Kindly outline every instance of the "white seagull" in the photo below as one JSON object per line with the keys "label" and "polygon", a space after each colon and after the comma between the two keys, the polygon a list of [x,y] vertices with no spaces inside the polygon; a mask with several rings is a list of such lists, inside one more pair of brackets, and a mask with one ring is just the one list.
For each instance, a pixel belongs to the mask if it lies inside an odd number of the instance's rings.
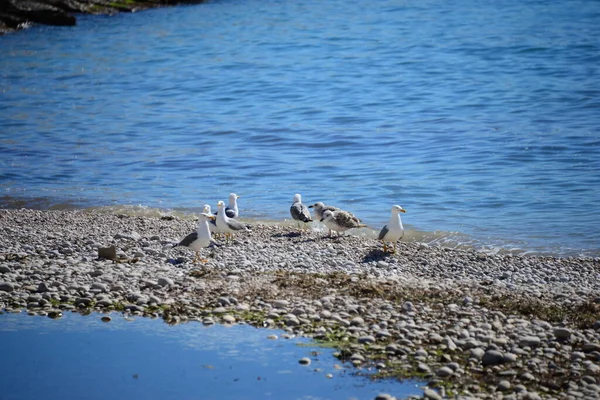
{"label": "white seagull", "polygon": [[384,226],[381,230],[379,234],[378,239],[382,241],[384,246],[383,251],[387,253],[388,249],[386,242],[393,242],[393,255],[396,251],[396,242],[401,239],[404,235],[404,229],[399,212],[405,213],[406,212],[401,206],[397,205],[393,205],[391,209],[391,216],[388,224]]}
{"label": "white seagull", "polygon": [[312,220],[311,216],[310,211],[306,205],[302,204],[301,199],[301,194],[294,194],[293,202],[290,208],[290,213],[293,219],[299,222],[299,228],[300,226],[300,222],[307,223],[311,222]]}
{"label": "white seagull", "polygon": [[223,232],[225,235],[230,237],[232,234],[238,231],[248,230],[244,224],[232,218],[228,217],[225,211],[225,204],[223,201],[219,201],[217,205],[219,211],[216,216],[216,225],[219,231]]}
{"label": "white seagull", "polygon": [[205,213],[201,213],[199,216],[199,225],[196,231],[189,234],[177,244],[172,247],[180,246],[187,247],[195,251],[196,254],[194,258],[194,262],[200,261],[203,262],[209,261],[205,259],[200,259],[200,254],[201,249],[208,247],[212,241],[211,233],[209,227],[209,221],[213,220],[214,222],[215,217]]}

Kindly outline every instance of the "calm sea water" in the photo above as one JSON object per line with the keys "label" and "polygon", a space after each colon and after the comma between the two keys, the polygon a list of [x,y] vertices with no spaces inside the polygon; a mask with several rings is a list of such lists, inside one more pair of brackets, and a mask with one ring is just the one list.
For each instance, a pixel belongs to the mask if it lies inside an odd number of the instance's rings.
{"label": "calm sea water", "polygon": [[239,194],[243,217],[284,220],[294,193],[302,193],[305,202],[323,201],[351,210],[376,230],[388,220],[390,206],[398,203],[409,211],[403,217],[414,238],[451,244],[464,243],[486,249],[516,250],[561,255],[600,255],[600,8],[596,0],[507,0],[502,2],[421,0],[344,1],[340,0],[217,0],[202,5],[107,16],[81,16],[75,28],[38,27],[0,38],[0,207],[40,207],[140,205],[153,208],[198,211],[205,202],[214,205],[233,191]]}
{"label": "calm sea water", "polygon": [[[98,313],[85,317],[68,312],[61,320],[52,320],[46,317],[31,317],[24,314],[0,314],[0,339],[3,345],[1,368],[3,400],[100,399],[295,399],[309,400],[344,399],[372,399],[380,393],[390,393],[400,398],[421,393],[422,383],[411,381],[400,382],[395,380],[373,381],[363,376],[356,376],[357,370],[347,365],[342,365],[332,356],[333,350],[310,346],[306,339],[268,340],[267,335],[280,332],[238,325],[233,327],[215,326],[208,328],[197,323],[169,326],[161,321],[139,318],[127,320],[112,313],[112,321],[108,323],[101,322]],[[299,365],[298,360],[304,357],[312,359],[309,366]]]}

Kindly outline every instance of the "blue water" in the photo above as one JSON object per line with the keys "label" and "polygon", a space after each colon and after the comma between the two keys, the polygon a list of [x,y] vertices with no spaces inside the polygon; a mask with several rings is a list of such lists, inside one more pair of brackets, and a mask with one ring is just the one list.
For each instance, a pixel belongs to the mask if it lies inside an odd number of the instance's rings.
{"label": "blue water", "polygon": [[[142,318],[127,320],[112,313],[112,321],[108,323],[100,322],[100,315],[95,314],[85,317],[68,312],[61,320],[54,320],[44,317],[31,317],[24,314],[0,314],[0,341],[3,347],[0,368],[3,400],[100,399],[286,399],[321,400],[330,399],[373,399],[378,393],[390,393],[400,398],[421,393],[420,384],[414,381],[401,382],[394,380],[372,381],[365,377],[356,375],[356,370],[349,366],[343,366],[332,356],[333,349],[311,347],[306,339],[267,339],[267,335],[281,332],[242,326],[225,327],[219,326],[206,327],[197,322],[174,326],[169,326],[161,321]],[[298,360],[304,357],[312,359],[309,366],[299,365]]]}
{"label": "blue water", "polygon": [[217,0],[201,5],[160,9],[131,14],[80,17],[77,28],[39,27],[0,37],[0,207],[40,207],[136,205],[197,212],[205,202],[214,205],[233,191],[239,194],[243,217],[284,220],[294,193],[302,193],[305,202],[323,201],[351,210],[376,230],[386,223],[392,203],[409,210],[403,219],[417,238],[467,244],[486,249],[500,249],[559,255],[600,255],[600,9],[597,0],[508,0],[499,2],[463,1]]}

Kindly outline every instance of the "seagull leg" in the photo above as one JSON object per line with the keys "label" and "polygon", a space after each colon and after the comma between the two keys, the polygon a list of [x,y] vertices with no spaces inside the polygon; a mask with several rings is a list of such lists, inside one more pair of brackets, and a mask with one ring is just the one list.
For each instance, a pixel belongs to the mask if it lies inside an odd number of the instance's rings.
{"label": "seagull leg", "polygon": [[383,245],[383,252],[386,253],[387,251],[387,245],[385,241],[382,241]]}
{"label": "seagull leg", "polygon": [[393,244],[393,254],[396,254],[396,243],[398,242],[394,241]]}

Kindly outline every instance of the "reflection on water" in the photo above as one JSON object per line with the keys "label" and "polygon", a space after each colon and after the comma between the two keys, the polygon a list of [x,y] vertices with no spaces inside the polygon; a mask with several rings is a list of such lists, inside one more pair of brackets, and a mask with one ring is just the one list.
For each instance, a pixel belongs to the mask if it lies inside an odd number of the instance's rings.
{"label": "reflection on water", "polygon": [[[337,366],[332,350],[298,345],[309,342],[305,339],[266,339],[269,334],[282,334],[277,331],[258,329],[244,325],[206,327],[195,322],[170,327],[161,321],[144,318],[127,319],[111,313],[112,321],[108,323],[101,322],[99,313],[84,317],[74,313],[68,313],[58,321],[42,317],[32,317],[22,314],[0,314],[0,341],[3,345],[0,375],[3,379],[2,399],[114,399],[262,399],[267,398],[290,399],[371,399],[383,392],[392,394],[399,398],[421,393],[416,381],[401,383],[396,381],[374,382],[353,374],[355,369]],[[299,365],[298,359],[309,356],[311,364],[307,366]]]}

